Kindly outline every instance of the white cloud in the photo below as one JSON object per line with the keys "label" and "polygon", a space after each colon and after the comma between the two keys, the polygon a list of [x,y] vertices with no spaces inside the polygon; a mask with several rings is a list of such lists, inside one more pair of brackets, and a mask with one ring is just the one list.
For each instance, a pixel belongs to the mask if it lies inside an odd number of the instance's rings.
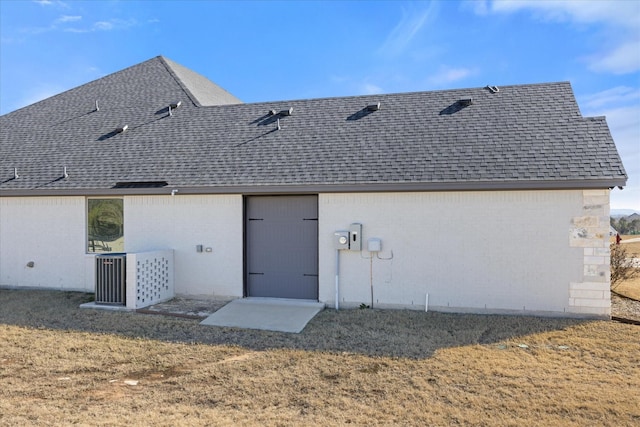
{"label": "white cloud", "polygon": [[626,86],[619,86],[593,94],[582,97],[580,104],[588,110],[595,110],[604,106],[611,105],[618,105],[632,103],[640,103],[640,89]]}
{"label": "white cloud", "polygon": [[333,83],[338,83],[340,84],[348,81],[350,79],[346,76],[345,76],[333,74],[329,76],[330,81]]}
{"label": "white cloud", "polygon": [[68,6],[65,2],[57,0],[34,0],[34,2],[42,6],[56,6],[64,8],[68,8]]}
{"label": "white cloud", "polygon": [[640,40],[636,40],[621,44],[615,48],[610,52],[602,53],[603,56],[597,55],[590,58],[590,63],[589,67],[592,71],[601,72],[609,72],[615,74],[623,74],[632,73],[640,70]]}
{"label": "white cloud", "polygon": [[62,16],[56,20],[56,22],[61,23],[71,22],[75,22],[81,20],[82,18],[82,16],[74,16],[64,15]]}
{"label": "white cloud", "polygon": [[619,86],[580,98],[580,103],[584,108],[583,112],[584,116],[605,116],[613,138],[626,170],[628,177],[627,185],[623,191],[614,191],[611,195],[611,208],[628,208],[640,210],[640,89],[623,86]]}
{"label": "white cloud", "polygon": [[[43,27],[32,27],[24,28],[20,31],[23,33],[35,35],[58,30],[63,27],[67,24],[80,21],[82,20],[82,16],[76,15],[62,15],[53,21],[49,26]],[[68,28],[63,28],[63,31],[68,31]]]}
{"label": "white cloud", "polygon": [[624,86],[618,86],[597,93],[584,96],[580,98],[579,103],[582,107],[584,116],[606,116],[608,124],[615,139],[620,142],[631,151],[638,151],[640,154],[640,89]]}
{"label": "white cloud", "polygon": [[0,44],[5,44],[7,45],[23,43],[24,39],[13,36],[1,36],[0,39]]}
{"label": "white cloud", "polygon": [[611,209],[632,209],[640,212],[640,203],[637,201],[640,200],[640,188],[636,187],[625,187],[622,191],[616,188],[611,192],[610,197]]}
{"label": "white cloud", "polygon": [[550,22],[567,22],[581,25],[590,24],[603,26],[602,33],[606,42],[597,47],[597,51],[586,58],[589,69],[595,72],[618,74],[628,74],[640,70],[640,1],[633,0],[629,1],[623,0],[605,1],[601,0],[583,1],[570,0],[566,1],[513,0],[495,0],[489,4],[481,2],[483,6],[465,7],[472,10],[479,15],[485,15],[489,13],[515,13],[521,11],[529,11],[533,13],[534,19]]}
{"label": "white cloud", "polygon": [[72,27],[70,28],[66,28],[63,30],[64,32],[75,33],[87,33],[91,31],[90,29],[84,28],[76,28]]}
{"label": "white cloud", "polygon": [[536,17],[543,20],[561,22],[571,21],[579,23],[590,23],[605,22],[617,25],[623,25],[630,28],[637,27],[640,23],[640,18],[638,14],[640,7],[638,1],[619,0],[615,1],[607,0],[575,1],[577,0],[559,1],[519,0],[494,0],[490,7],[491,11],[508,13],[528,9],[536,12]]}
{"label": "white cloud", "polygon": [[438,87],[444,86],[463,79],[475,73],[473,70],[466,68],[453,68],[444,66],[439,69],[437,73],[429,77],[427,80],[430,85]]}
{"label": "white cloud", "polygon": [[377,51],[380,53],[387,56],[395,56],[404,52],[407,47],[425,25],[432,14],[434,9],[433,2],[430,2],[428,8],[423,10],[406,10],[402,9],[402,17],[400,21],[388,35],[384,42]]}
{"label": "white cloud", "polygon": [[8,111],[12,111],[32,104],[43,100],[50,97],[58,94],[66,89],[58,85],[46,84],[39,84],[34,86],[21,98],[15,101],[13,105],[9,107]]}
{"label": "white cloud", "polygon": [[373,83],[366,83],[362,85],[362,93],[368,95],[373,95],[378,93],[382,93],[384,92],[380,86],[372,84]]}
{"label": "white cloud", "polygon": [[[640,155],[640,104],[633,106],[615,108],[598,111],[596,115],[606,116],[609,127],[619,149],[623,153]],[[640,161],[637,161],[635,167],[640,174]]]}
{"label": "white cloud", "polygon": [[111,22],[104,21],[100,21],[95,23],[94,22],[93,28],[96,30],[111,30],[114,28],[114,24]]}
{"label": "white cloud", "polygon": [[24,28],[20,29],[20,32],[24,34],[32,35],[36,35],[51,31],[56,29],[57,28],[53,25],[46,27],[32,27]]}
{"label": "white cloud", "polygon": [[360,87],[360,94],[365,95],[379,94],[384,92],[382,88],[374,84],[368,83],[363,83]]}
{"label": "white cloud", "polygon": [[133,19],[128,20],[114,19],[109,20],[101,21],[94,22],[91,26],[87,27],[72,27],[66,28],[62,31],[68,32],[77,33],[86,33],[98,31],[108,31],[124,29],[137,25],[137,21]]}
{"label": "white cloud", "polygon": [[129,28],[137,25],[138,24],[136,20],[132,18],[127,20],[120,19],[114,18],[107,21],[101,21],[94,23],[93,29],[98,30],[117,30]]}
{"label": "white cloud", "polygon": [[464,0],[461,4],[461,10],[470,10],[476,14],[481,16],[487,15],[490,11],[490,6],[487,0]]}

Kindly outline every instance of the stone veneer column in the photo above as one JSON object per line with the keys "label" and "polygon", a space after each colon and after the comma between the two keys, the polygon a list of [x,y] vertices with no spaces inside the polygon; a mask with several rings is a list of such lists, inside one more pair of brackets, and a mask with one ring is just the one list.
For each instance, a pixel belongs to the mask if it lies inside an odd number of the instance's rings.
{"label": "stone veneer column", "polygon": [[599,315],[608,317],[611,313],[610,284],[609,213],[609,190],[583,190],[583,200],[582,215],[572,218],[570,232],[569,243],[571,247],[583,248],[584,255],[582,280],[578,282],[571,282],[569,286],[569,312]]}

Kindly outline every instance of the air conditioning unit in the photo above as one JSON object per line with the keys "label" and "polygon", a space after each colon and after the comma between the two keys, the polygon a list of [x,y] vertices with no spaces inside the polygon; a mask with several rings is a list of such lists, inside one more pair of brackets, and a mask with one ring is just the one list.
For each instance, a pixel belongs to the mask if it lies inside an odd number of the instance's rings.
{"label": "air conditioning unit", "polygon": [[126,305],[126,254],[110,254],[108,255],[100,255],[96,256],[96,270],[95,303],[109,305]]}

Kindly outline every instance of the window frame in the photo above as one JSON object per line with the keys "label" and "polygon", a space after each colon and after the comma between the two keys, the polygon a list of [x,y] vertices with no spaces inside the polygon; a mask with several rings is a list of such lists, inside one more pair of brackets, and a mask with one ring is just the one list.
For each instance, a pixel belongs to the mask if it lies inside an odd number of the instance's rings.
{"label": "window frame", "polygon": [[[95,197],[86,197],[85,214],[85,252],[88,254],[94,254],[98,255],[102,254],[119,253],[124,252],[124,242],[125,232],[124,228],[125,216],[124,197],[112,196],[99,196]],[[96,200],[103,201],[115,200],[120,201],[120,208],[117,214],[120,220],[120,224],[116,223],[120,228],[117,239],[111,240],[103,240],[95,238],[91,240],[91,236],[98,237],[106,237],[97,235],[96,234],[94,229],[94,233],[90,233],[90,223],[91,212],[90,212],[92,201],[98,201]],[[119,239],[122,239],[121,248],[119,246],[116,251],[105,242],[114,242]],[[96,241],[102,242],[102,250],[96,248]]]}

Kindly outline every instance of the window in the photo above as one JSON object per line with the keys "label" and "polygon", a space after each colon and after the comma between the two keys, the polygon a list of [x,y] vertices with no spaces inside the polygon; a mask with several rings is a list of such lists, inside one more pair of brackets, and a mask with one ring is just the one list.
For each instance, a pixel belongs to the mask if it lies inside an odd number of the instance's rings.
{"label": "window", "polygon": [[124,252],[123,206],[123,199],[88,199],[87,224],[87,230],[88,244],[87,251],[91,253],[116,252]]}

